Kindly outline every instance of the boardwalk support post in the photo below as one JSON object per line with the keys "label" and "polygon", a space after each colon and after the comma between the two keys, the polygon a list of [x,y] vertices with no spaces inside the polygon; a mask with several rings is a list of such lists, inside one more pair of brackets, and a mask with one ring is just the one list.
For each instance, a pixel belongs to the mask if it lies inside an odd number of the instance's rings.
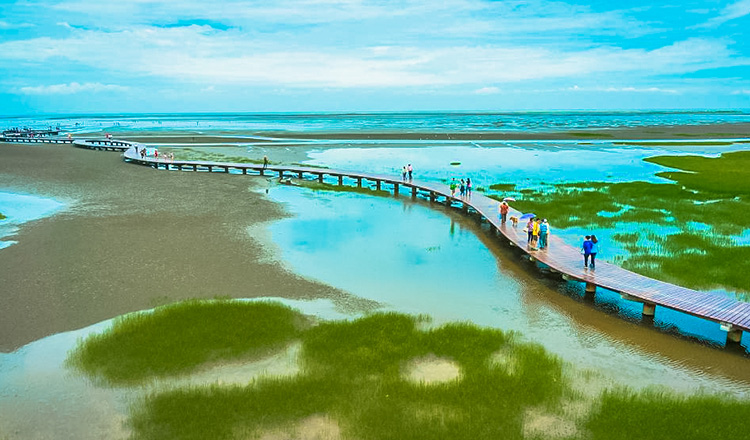
{"label": "boardwalk support post", "polygon": [[394,195],[398,195],[399,193],[399,184],[397,183],[392,184],[394,185]]}
{"label": "boardwalk support post", "polygon": [[740,344],[742,337],[742,330],[736,327],[729,323],[721,323],[720,326],[721,329],[728,332],[726,342],[727,345],[734,344]]}
{"label": "boardwalk support post", "polygon": [[339,175],[338,178],[338,184],[339,186],[343,185],[343,176]]}
{"label": "boardwalk support post", "polygon": [[381,191],[381,182],[380,180],[376,180],[376,189],[377,191]]}
{"label": "boardwalk support post", "polygon": [[412,195],[411,193],[412,198],[416,198],[417,196],[417,187],[412,187]]}
{"label": "boardwalk support post", "polygon": [[323,173],[319,173],[321,174],[318,174],[318,181],[321,183],[323,183]]}
{"label": "boardwalk support post", "polygon": [[587,293],[595,293],[596,291],[596,285],[592,283],[588,282],[586,282],[585,291]]}
{"label": "boardwalk support post", "polygon": [[655,314],[655,309],[656,305],[653,303],[644,302],[643,304],[642,315],[645,316],[649,316],[653,317]]}

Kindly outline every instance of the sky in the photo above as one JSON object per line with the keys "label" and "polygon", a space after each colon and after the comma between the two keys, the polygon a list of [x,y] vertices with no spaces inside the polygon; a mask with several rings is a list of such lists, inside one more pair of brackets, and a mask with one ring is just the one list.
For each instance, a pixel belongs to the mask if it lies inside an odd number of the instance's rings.
{"label": "sky", "polygon": [[582,109],[750,109],[750,40],[745,30],[750,28],[750,0],[665,1],[429,0],[362,1],[352,0],[226,1],[176,0],[165,2],[142,0],[0,0],[0,116],[83,113],[267,112],[471,110],[482,111]]}

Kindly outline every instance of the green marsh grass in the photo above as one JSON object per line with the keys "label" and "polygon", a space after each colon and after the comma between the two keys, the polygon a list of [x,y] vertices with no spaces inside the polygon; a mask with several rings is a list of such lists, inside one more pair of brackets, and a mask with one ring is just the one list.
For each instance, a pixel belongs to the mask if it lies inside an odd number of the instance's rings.
{"label": "green marsh grass", "polygon": [[[745,199],[745,192],[750,190],[750,152],[726,153],[717,159],[692,156],[662,156],[646,160],[667,166],[680,167],[687,171],[670,173],[679,184],[661,184],[637,181],[620,183],[588,182],[553,185],[549,190],[521,190],[523,198],[513,203],[513,207],[523,212],[533,212],[548,219],[558,228],[623,229],[628,232],[616,233],[612,236],[629,254],[625,257],[618,257],[617,262],[626,268],[650,277],[698,289],[709,289],[721,287],[738,292],[741,299],[750,297],[750,246],[737,245],[733,238],[740,235],[747,229],[750,200]],[[645,225],[655,227],[676,227],[681,232],[650,236],[651,229],[637,226],[638,232],[630,231],[628,225]],[[706,224],[705,230],[693,230],[692,224]],[[731,264],[727,264],[727,258],[731,258]]]}
{"label": "green marsh grass", "polygon": [[614,142],[613,145],[620,146],[646,146],[644,147],[653,146],[729,146],[734,144],[736,142],[728,141],[683,141],[677,142],[655,141],[628,141],[624,142]]}
{"label": "green marsh grass", "polygon": [[738,400],[722,396],[680,396],[654,391],[636,393],[626,390],[616,390],[603,393],[601,400],[601,408],[587,421],[587,427],[593,440],[626,440],[637,439],[672,440],[733,439],[746,438],[750,429],[750,402]]}
{"label": "green marsh grass", "polygon": [[0,214],[0,220],[3,220],[7,218],[6,216],[1,213]]}
{"label": "green marsh grass", "polygon": [[152,311],[129,314],[116,319],[112,327],[102,333],[91,336],[81,342],[68,358],[68,363],[91,376],[111,385],[129,385],[165,376],[187,373],[206,363],[261,356],[280,349],[291,340],[298,337],[308,322],[302,315],[288,307],[272,302],[245,302],[219,300],[210,302],[200,301],[189,301],[160,307]]}
{"label": "green marsh grass", "polygon": [[363,187],[351,185],[340,185],[324,183],[318,181],[306,180],[299,180],[300,186],[316,191],[323,191],[346,192],[380,196],[383,197],[387,197],[391,195],[390,191],[381,189],[380,191],[369,186],[362,185]]}
{"label": "green marsh grass", "polygon": [[655,163],[666,167],[675,168],[682,171],[668,171],[656,174],[663,177],[695,190],[726,196],[750,196],[750,151],[737,151],[722,154],[716,158],[700,156],[658,156],[644,159],[645,161]]}
{"label": "green marsh grass", "polygon": [[510,183],[496,183],[489,186],[489,190],[496,191],[514,191],[516,187],[516,184]]}
{"label": "green marsh grass", "polygon": [[[336,422],[344,438],[369,439],[467,439],[523,438],[523,413],[529,406],[554,405],[566,389],[561,362],[536,345],[516,342],[513,336],[494,329],[483,329],[466,323],[457,323],[422,331],[418,324],[425,319],[393,313],[379,313],[352,321],[324,322],[307,330],[302,337],[302,374],[289,379],[260,379],[246,386],[191,388],[152,394],[133,408],[132,428],[136,439],[176,438],[187,439],[209,438],[218,439],[259,436],[263,431],[283,429],[296,424],[311,416],[324,414]],[[460,377],[444,382],[430,384],[404,379],[404,370],[410,361],[434,355],[455,362],[460,368]],[[500,353],[511,360],[514,368],[510,369],[493,360]]]}
{"label": "green marsh grass", "polygon": [[[193,161],[206,161],[217,162],[238,163],[263,164],[263,159],[254,159],[242,156],[231,156],[216,152],[198,151],[188,148],[174,150],[176,160]],[[274,162],[269,161],[269,164],[274,164]]]}

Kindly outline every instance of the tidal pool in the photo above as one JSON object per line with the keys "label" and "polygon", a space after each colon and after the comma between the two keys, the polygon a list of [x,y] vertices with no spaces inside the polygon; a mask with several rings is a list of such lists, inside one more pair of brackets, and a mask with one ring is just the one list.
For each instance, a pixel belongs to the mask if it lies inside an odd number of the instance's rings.
{"label": "tidal pool", "polygon": [[0,249],[7,247],[16,242],[5,238],[16,234],[20,225],[27,222],[50,216],[63,209],[66,205],[54,199],[22,194],[0,191],[0,212],[8,218],[0,220]]}
{"label": "tidal pool", "polygon": [[318,191],[291,187],[273,187],[269,194],[273,199],[285,203],[294,216],[269,225],[272,238],[280,250],[284,262],[296,272],[383,304],[385,309],[432,316],[436,322],[463,321],[518,332],[580,368],[600,371],[615,382],[639,388],[652,385],[661,385],[680,391],[701,389],[745,395],[750,391],[750,377],[745,356],[709,347],[685,338],[695,336],[708,345],[726,336],[715,324],[676,313],[660,313],[654,323],[640,324],[639,304],[620,300],[619,295],[600,289],[593,303],[582,299],[581,287],[554,279],[505,248],[471,220],[456,213],[403,197],[377,197],[351,193]]}

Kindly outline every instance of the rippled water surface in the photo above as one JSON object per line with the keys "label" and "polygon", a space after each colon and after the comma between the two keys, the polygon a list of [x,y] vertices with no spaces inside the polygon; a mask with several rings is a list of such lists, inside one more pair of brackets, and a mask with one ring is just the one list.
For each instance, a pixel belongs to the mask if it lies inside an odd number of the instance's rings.
{"label": "rippled water surface", "polygon": [[[683,339],[690,334],[697,335],[707,343],[721,341],[725,335],[716,324],[678,314],[660,314],[655,326],[668,329],[678,322],[682,327],[682,338],[640,322],[640,307],[635,303],[621,300],[617,294],[601,290],[594,301],[585,301],[580,286],[547,276],[520,256],[509,251],[472,221],[455,213],[404,198],[374,197],[348,193],[318,192],[298,188],[278,187],[271,190],[271,198],[285,203],[295,216],[270,226],[274,242],[280,247],[284,260],[297,272],[384,304],[387,309],[416,314],[425,313],[440,322],[459,320],[518,332],[581,368],[602,371],[618,382],[634,386],[663,385],[679,390],[703,388],[745,394],[750,388],[747,358]],[[724,370],[727,374],[709,374],[706,370]]]}

